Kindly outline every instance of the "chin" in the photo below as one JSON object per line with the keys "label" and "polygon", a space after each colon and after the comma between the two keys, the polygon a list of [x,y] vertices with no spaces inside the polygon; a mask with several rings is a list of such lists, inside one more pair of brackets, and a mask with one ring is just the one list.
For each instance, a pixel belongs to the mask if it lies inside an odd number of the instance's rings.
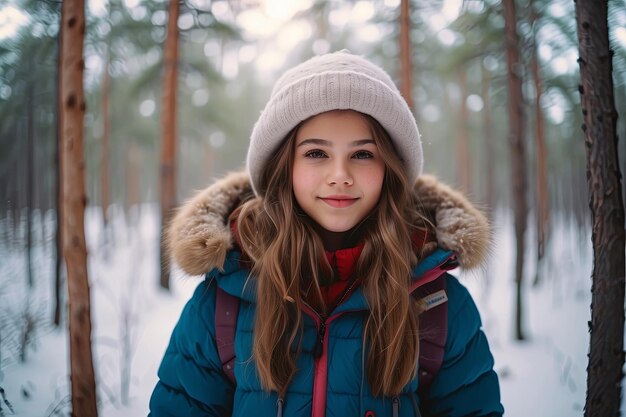
{"label": "chin", "polygon": [[355,226],[351,224],[343,225],[336,225],[338,224],[326,225],[322,224],[321,227],[330,232],[338,233],[342,233],[348,231],[354,227]]}

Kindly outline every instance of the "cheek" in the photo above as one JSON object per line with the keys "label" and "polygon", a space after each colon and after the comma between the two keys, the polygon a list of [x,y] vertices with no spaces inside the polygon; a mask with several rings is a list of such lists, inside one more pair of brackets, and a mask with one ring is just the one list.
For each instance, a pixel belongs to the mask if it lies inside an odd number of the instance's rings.
{"label": "cheek", "polygon": [[372,195],[374,200],[378,201],[382,192],[382,178],[376,178],[376,179],[372,181],[371,190]]}
{"label": "cheek", "polygon": [[293,169],[292,176],[292,183],[293,191],[299,203],[302,196],[304,196],[311,187],[311,182],[312,182],[310,173],[306,170],[302,168],[299,164],[295,164]]}
{"label": "cheek", "polygon": [[383,182],[384,178],[384,167],[378,166],[374,169],[370,169],[363,173],[361,178],[363,178],[364,182],[372,194],[379,195],[382,189]]}

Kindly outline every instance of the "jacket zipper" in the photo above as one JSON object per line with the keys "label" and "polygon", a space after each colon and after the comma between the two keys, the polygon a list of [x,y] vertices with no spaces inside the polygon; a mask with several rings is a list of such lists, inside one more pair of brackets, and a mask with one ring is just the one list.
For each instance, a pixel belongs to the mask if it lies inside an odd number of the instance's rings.
{"label": "jacket zipper", "polygon": [[318,332],[318,337],[316,343],[316,345],[314,351],[314,357],[315,359],[319,359],[322,355],[324,350],[324,341],[326,330],[326,321],[322,320],[319,327]]}
{"label": "jacket zipper", "polygon": [[[321,357],[324,349],[324,342],[327,324],[328,316],[324,315],[315,314],[319,317],[318,336],[314,352],[314,358],[318,359]],[[344,292],[339,300],[336,304],[337,307],[343,302],[347,295],[351,292],[355,285],[356,279]],[[342,314],[340,313],[334,316]],[[333,315],[333,319],[335,318]]]}
{"label": "jacket zipper", "polygon": [[303,307],[303,311],[315,321],[318,332],[316,343],[314,350],[314,374],[313,387],[312,410],[311,417],[325,417],[327,395],[328,373],[328,341],[329,337],[328,328],[331,322],[345,313],[353,310],[349,310],[337,313],[329,317],[322,316],[316,312],[306,304]]}
{"label": "jacket zipper", "polygon": [[322,316],[305,303],[302,310],[313,319],[316,325],[318,334],[317,335],[316,344],[314,348],[314,367],[312,409],[312,417],[325,417],[326,395],[327,373],[327,357],[326,346],[327,342],[326,337],[327,318]]}

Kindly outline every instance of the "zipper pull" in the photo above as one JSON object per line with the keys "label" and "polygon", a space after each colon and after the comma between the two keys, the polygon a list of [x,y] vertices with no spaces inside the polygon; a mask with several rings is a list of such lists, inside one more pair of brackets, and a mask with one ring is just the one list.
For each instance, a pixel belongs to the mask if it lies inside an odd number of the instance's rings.
{"label": "zipper pull", "polygon": [[283,417],[283,413],[284,399],[281,397],[280,396],[277,400],[277,417]]}
{"label": "zipper pull", "polygon": [[318,359],[322,356],[323,350],[323,344],[325,335],[326,327],[326,323],[324,319],[323,321],[321,321],[320,327],[318,331],[318,339],[317,339],[314,351],[314,358]]}
{"label": "zipper pull", "polygon": [[392,416],[395,417],[399,417],[399,411],[400,403],[399,398],[398,396],[394,396],[392,400]]}

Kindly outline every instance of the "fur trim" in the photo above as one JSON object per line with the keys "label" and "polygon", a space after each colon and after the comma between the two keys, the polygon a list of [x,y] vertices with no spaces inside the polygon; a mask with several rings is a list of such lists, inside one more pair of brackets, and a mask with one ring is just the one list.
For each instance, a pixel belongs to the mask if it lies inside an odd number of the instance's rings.
{"label": "fur trim", "polygon": [[460,266],[466,269],[471,269],[481,266],[486,259],[491,243],[491,229],[486,216],[475,207],[459,192],[440,182],[433,175],[421,175],[417,180],[413,190],[424,213],[427,217],[434,220],[437,240],[439,246],[456,252]]}
{"label": "fur trim", "polygon": [[200,192],[181,206],[174,216],[168,228],[167,235],[170,257],[189,275],[202,275],[215,267],[222,268],[227,252],[232,246],[230,227],[226,224],[228,215],[239,205],[253,196],[252,190],[248,176],[245,172],[232,173]]}
{"label": "fur trim", "polygon": [[[249,199],[254,197],[248,176],[244,171],[227,175],[199,193],[180,207],[169,226],[167,235],[171,258],[189,275],[201,275],[216,267],[222,268],[227,252],[232,246],[232,238],[227,219],[230,213],[238,206]],[[439,182],[434,176],[423,175],[418,178],[414,187],[422,214],[434,222],[438,245],[457,253],[459,263],[463,268],[470,269],[480,266],[485,259],[489,249],[491,234],[489,224],[485,216],[470,203],[462,194]]]}

